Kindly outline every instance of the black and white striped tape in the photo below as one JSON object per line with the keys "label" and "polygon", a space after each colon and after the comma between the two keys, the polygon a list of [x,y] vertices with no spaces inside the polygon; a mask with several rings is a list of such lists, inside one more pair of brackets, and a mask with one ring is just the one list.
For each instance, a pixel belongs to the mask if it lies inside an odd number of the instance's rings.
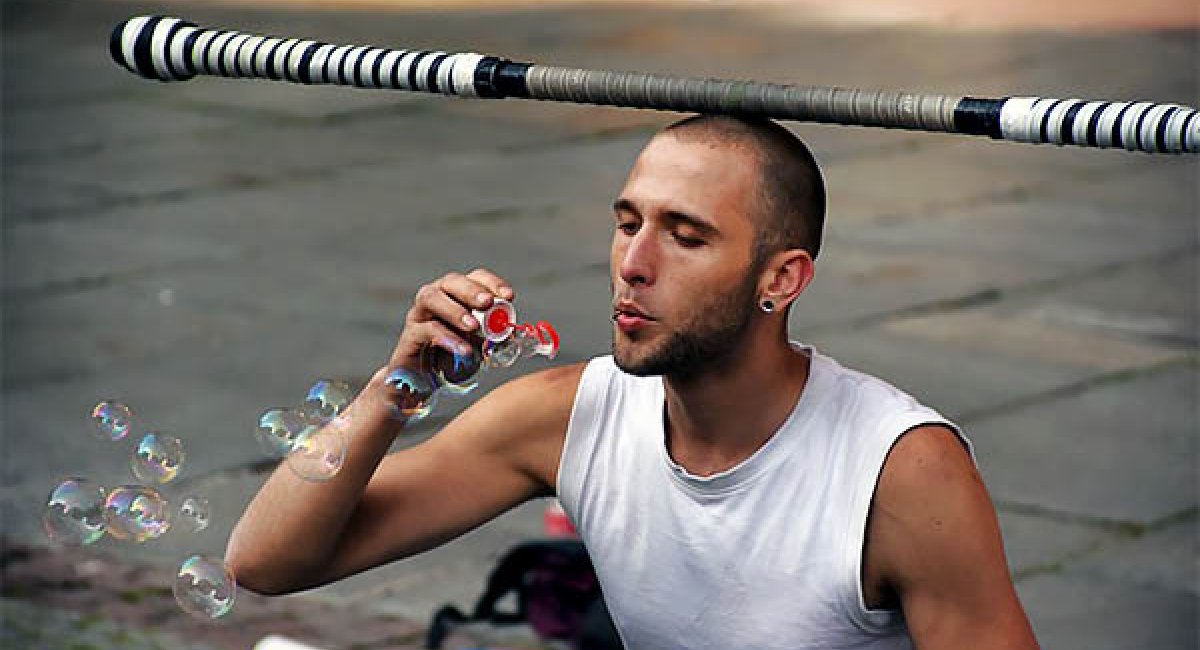
{"label": "black and white striped tape", "polygon": [[1110,147],[1153,152],[1171,152],[1200,151],[1200,112],[1185,106],[1147,102],[1119,102],[1051,99],[1032,97],[1012,97],[1004,101],[999,120],[1002,138],[1024,142],[1086,145],[1096,147]]}
{"label": "black and white striped tape", "polygon": [[310,40],[252,35],[228,30],[201,29],[194,24],[175,18],[142,16],[129,19],[115,29],[110,44],[111,54],[116,61],[131,71],[144,77],[166,81],[186,80],[199,73],[235,77],[260,77],[309,84],[335,84],[361,87],[424,91],[453,95],[476,96],[475,73],[487,56],[469,53],[450,54],[436,51],[396,50],[365,46],[332,45]]}

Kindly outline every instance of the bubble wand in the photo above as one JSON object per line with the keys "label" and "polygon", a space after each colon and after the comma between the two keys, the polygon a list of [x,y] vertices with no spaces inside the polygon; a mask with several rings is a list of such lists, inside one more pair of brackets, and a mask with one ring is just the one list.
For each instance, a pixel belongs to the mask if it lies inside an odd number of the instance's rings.
{"label": "bubble wand", "polygon": [[451,353],[439,348],[430,348],[425,369],[395,368],[388,372],[385,382],[394,392],[394,402],[398,415],[411,423],[428,415],[435,405],[439,393],[465,394],[477,387],[477,376],[486,368],[509,368],[522,357],[543,356],[551,360],[557,355],[560,345],[559,335],[548,321],[538,321],[534,324],[518,322],[515,307],[507,300],[496,298],[491,307],[484,311],[476,310],[471,313],[480,325],[483,342],[479,348],[473,347],[469,353]]}

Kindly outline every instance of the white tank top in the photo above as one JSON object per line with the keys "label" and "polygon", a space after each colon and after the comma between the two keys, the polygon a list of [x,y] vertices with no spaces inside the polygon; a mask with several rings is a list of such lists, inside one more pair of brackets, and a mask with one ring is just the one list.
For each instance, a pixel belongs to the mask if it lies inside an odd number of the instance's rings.
{"label": "white tank top", "polygon": [[729,470],[706,477],[694,475],[672,461],[665,447],[662,377],[636,377],[618,370],[610,355],[591,360],[582,375],[568,428],[558,475],[558,496],[589,550],[615,624],[629,650],[777,650],[858,648],[885,649],[912,648],[899,611],[866,609],[861,588],[861,559],[868,511],[884,458],[900,434],[923,423],[939,423],[961,432],[941,415],[879,379],[845,368],[810,347],[796,345],[812,357],[810,377],[792,413],[776,433],[750,457]]}

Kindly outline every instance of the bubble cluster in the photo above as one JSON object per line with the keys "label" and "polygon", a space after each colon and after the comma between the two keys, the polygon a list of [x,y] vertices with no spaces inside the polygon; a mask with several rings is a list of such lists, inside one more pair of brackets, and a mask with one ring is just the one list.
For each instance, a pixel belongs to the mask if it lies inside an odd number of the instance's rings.
{"label": "bubble cluster", "polygon": [[125,437],[129,431],[133,416],[130,408],[122,403],[110,400],[106,400],[94,405],[90,416],[94,426],[94,433],[102,439],[116,441]]}
{"label": "bubble cluster", "polygon": [[340,427],[332,424],[321,428],[314,428],[298,440],[292,451],[286,458],[287,465],[300,478],[313,481],[323,481],[334,477],[340,470],[344,463],[347,451],[347,440]]}
{"label": "bubble cluster", "polygon": [[322,379],[313,384],[299,408],[271,408],[260,415],[256,435],[260,445],[266,453],[275,458],[284,458],[287,465],[296,475],[307,480],[321,481],[330,479],[340,471],[345,459],[348,441],[342,431],[345,426],[345,412],[356,395],[353,388],[348,382]]}
{"label": "bubble cluster", "polygon": [[291,452],[297,441],[309,432],[314,427],[300,410],[289,408],[270,408],[260,416],[256,433],[256,437],[264,452],[275,458],[283,458]]}
{"label": "bubble cluster", "polygon": [[43,530],[49,539],[55,543],[68,546],[81,546],[93,543],[104,535],[105,523],[104,513],[105,495],[104,489],[83,478],[73,477],[62,481],[50,494],[43,512],[42,521]]}
{"label": "bubble cluster", "polygon": [[354,398],[353,388],[347,382],[322,379],[316,382],[309,390],[301,407],[301,411],[310,422],[322,424],[342,413]]}
{"label": "bubble cluster", "polygon": [[[137,543],[158,539],[174,528],[173,522],[182,522],[178,527],[195,534],[205,530],[212,520],[208,499],[194,495],[186,497],[175,513],[161,492],[149,484],[167,484],[178,476],[184,461],[183,442],[172,436],[152,431],[143,436],[134,447],[129,465],[133,474],[143,485],[125,485],[109,491],[85,478],[74,477],[64,480],[51,491],[42,514],[42,526],[46,537],[56,544],[75,546],[92,544],[107,534],[113,540]],[[182,563],[173,591],[181,609],[204,618],[215,618],[229,612],[232,607],[236,585],[231,574],[219,560],[195,556]],[[95,405],[90,414],[93,433],[105,441],[120,441],[131,431],[132,410],[121,402],[106,400]],[[299,422],[305,418],[296,411]],[[305,430],[297,427],[297,434]]]}
{"label": "bubble cluster", "polygon": [[105,531],[115,539],[141,543],[162,536],[171,528],[170,510],[167,502],[161,494],[153,488],[137,485],[127,485],[111,490],[104,502]]}
{"label": "bubble cluster", "polygon": [[182,443],[178,438],[160,433],[147,433],[139,442],[133,453],[131,461],[131,471],[135,478],[145,483],[165,484],[177,477],[184,460],[184,452]]}
{"label": "bubble cluster", "polygon": [[187,526],[191,532],[196,533],[203,531],[208,527],[211,517],[211,509],[207,499],[195,496],[190,496],[185,498],[180,507],[179,518],[180,522]]}
{"label": "bubble cluster", "polygon": [[184,561],[177,572],[172,588],[173,595],[181,609],[194,616],[205,619],[214,619],[227,614],[233,607],[236,595],[237,585],[233,574],[220,559],[198,555],[193,555]]}
{"label": "bubble cluster", "polygon": [[390,370],[384,382],[394,391],[393,402],[399,415],[407,419],[411,422],[421,419],[430,413],[435,405],[437,385],[428,374],[401,367]]}

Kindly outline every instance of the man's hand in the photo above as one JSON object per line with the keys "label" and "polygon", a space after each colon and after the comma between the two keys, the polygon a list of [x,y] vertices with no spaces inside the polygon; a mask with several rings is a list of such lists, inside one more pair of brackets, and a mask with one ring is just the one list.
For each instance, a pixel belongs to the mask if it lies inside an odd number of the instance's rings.
{"label": "man's hand", "polygon": [[509,283],[491,271],[484,269],[477,269],[467,274],[450,273],[421,287],[417,292],[413,303],[406,316],[404,329],[388,363],[388,368],[402,367],[420,370],[426,350],[432,346],[440,347],[450,353],[466,354],[477,344],[477,333],[480,325],[470,311],[488,309],[497,297],[512,301],[514,293]]}

